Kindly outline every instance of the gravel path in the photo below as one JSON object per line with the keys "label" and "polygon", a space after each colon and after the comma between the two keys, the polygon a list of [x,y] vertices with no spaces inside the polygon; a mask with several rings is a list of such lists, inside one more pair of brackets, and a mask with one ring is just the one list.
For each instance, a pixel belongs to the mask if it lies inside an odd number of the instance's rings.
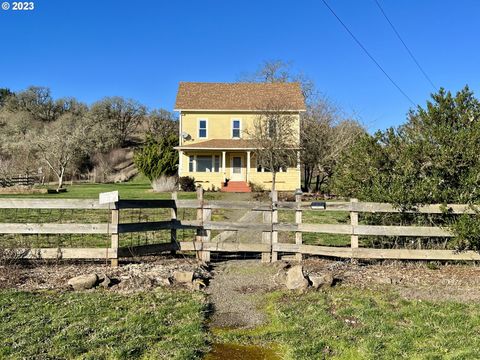
{"label": "gravel path", "polygon": [[274,290],[280,287],[281,280],[278,275],[281,264],[263,264],[256,260],[240,260],[236,261],[230,260],[231,261],[214,264],[213,273],[213,277],[207,289],[213,308],[213,313],[210,326],[214,328],[250,328],[263,324],[267,317],[261,309],[260,297],[255,295],[263,294]]}

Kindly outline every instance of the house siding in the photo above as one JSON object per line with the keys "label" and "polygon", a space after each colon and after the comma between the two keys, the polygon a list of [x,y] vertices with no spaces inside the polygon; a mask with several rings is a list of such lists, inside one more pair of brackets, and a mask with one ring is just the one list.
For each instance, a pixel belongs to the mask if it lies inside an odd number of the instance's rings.
{"label": "house siding", "polygon": [[[187,112],[181,111],[181,126],[180,133],[185,132],[191,137],[185,140],[180,136],[180,146],[193,144],[213,139],[232,139],[232,119],[241,119],[242,139],[248,139],[248,131],[253,129],[255,119],[259,117],[259,113],[233,112]],[[226,150],[226,168],[224,174],[220,168],[220,172],[189,172],[189,155],[219,155],[221,164],[222,149],[214,150],[188,150],[186,149],[181,152],[181,157],[179,171],[179,176],[189,176],[195,178],[196,182],[206,189],[221,189],[224,178],[231,179],[232,175],[230,166],[230,160],[232,155],[242,156],[243,160],[243,166],[246,168],[247,161],[247,150]],[[287,168],[287,172],[277,172],[276,185],[277,190],[282,191],[292,191],[300,187],[300,181],[301,175],[300,170],[296,167]],[[272,185],[272,174],[268,172],[257,172],[257,167],[253,151],[251,151],[251,160],[250,169],[247,180],[246,169],[243,168],[244,179],[254,183],[261,186],[266,190],[270,190]],[[199,119],[207,119],[207,138],[199,138],[198,129]],[[300,116],[294,113],[292,125],[295,129],[299,129]]]}
{"label": "house siding", "polygon": [[[182,127],[181,131],[188,133],[191,137],[191,139],[187,140],[180,139],[180,145],[188,145],[212,139],[232,139],[232,119],[241,119],[242,134],[242,138],[247,138],[246,135],[249,131],[252,131],[255,120],[259,115],[254,113],[228,112],[181,112],[182,116],[181,123]],[[207,138],[198,138],[198,119],[207,119]],[[295,113],[294,117],[293,128],[299,129],[299,115]]]}

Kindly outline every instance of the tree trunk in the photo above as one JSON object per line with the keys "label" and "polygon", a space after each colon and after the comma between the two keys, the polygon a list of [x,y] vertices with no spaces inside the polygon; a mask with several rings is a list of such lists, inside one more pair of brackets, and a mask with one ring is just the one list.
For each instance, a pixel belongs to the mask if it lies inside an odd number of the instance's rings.
{"label": "tree trunk", "polygon": [[63,185],[64,171],[65,170],[63,167],[60,173],[57,177],[58,177],[58,183],[57,192],[59,192]]}
{"label": "tree trunk", "polygon": [[275,172],[273,168],[272,171],[272,191],[275,191],[276,189],[276,170]]}
{"label": "tree trunk", "polygon": [[311,168],[305,165],[304,166],[304,186],[307,191],[309,191],[311,183],[312,177],[312,172]]}
{"label": "tree trunk", "polygon": [[320,184],[320,175],[317,175],[316,178],[316,183],[315,192],[319,192]]}

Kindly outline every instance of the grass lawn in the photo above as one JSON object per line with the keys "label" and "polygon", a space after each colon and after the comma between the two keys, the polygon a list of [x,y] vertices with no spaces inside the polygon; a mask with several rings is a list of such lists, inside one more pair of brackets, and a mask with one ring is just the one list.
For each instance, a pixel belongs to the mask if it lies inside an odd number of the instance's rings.
{"label": "grass lawn", "polygon": [[0,291],[0,358],[21,359],[193,359],[199,359],[207,348],[204,327],[205,302],[203,295],[197,293],[163,290],[159,289],[155,291],[131,294],[121,294],[109,292],[35,292],[31,293],[6,290]]}
{"label": "grass lawn", "polygon": [[466,304],[451,302],[436,303],[423,301],[410,301],[401,299],[395,292],[387,290],[383,292],[356,289],[349,287],[337,287],[325,292],[314,292],[305,294],[277,293],[265,295],[266,310],[270,316],[270,321],[267,325],[251,330],[219,330],[214,334],[218,342],[272,345],[280,350],[285,359],[399,359],[475,359],[480,353],[480,307],[474,303]]}
{"label": "grass lawn", "polygon": [[[307,210],[302,212],[302,223],[319,224],[349,224],[350,222],[349,212],[321,211],[309,211]],[[350,246],[350,236],[347,235],[337,234],[304,233],[302,238],[304,244],[311,245],[334,246]],[[279,211],[279,222],[294,223],[295,221],[295,213],[292,211]],[[294,242],[294,234],[292,233],[287,235],[290,242]],[[285,238],[288,238],[284,235]]]}
{"label": "grass lawn", "polygon": [[[119,195],[120,199],[171,199],[171,192],[153,192],[152,188],[148,179],[140,175],[128,182],[120,183],[108,183],[104,184],[98,183],[87,183],[70,185],[66,185],[67,192],[48,194],[0,194],[0,198],[47,198],[51,199],[64,198],[71,198],[98,199],[98,195],[102,192],[119,191]],[[178,195],[180,199],[196,199],[196,192],[179,192]],[[204,197],[211,199],[216,199],[221,194],[216,192],[208,192]]]}
{"label": "grass lawn", "polygon": [[[17,195],[7,194],[0,195],[0,197],[43,198],[53,199],[60,198],[81,198],[98,199],[98,193],[118,190],[122,199],[171,199],[171,193],[156,193],[152,191],[149,180],[142,176],[138,176],[130,182],[114,184],[82,184],[67,186],[67,192],[56,194],[21,194]],[[106,210],[39,210],[17,209],[0,209],[0,222],[12,223],[101,223],[108,222],[110,218],[110,212]],[[105,247],[109,240],[109,236],[97,235],[0,235],[0,239],[3,244],[22,244],[22,246],[41,247]],[[170,216],[170,209],[129,209],[121,212],[121,223],[169,220]],[[121,236],[120,246],[131,246],[170,241],[170,231],[158,231],[146,233],[129,234]],[[349,223],[349,214],[344,212],[303,211],[303,223],[310,223],[342,224]],[[305,244],[314,245],[337,246],[350,246],[350,236],[334,234],[323,234],[305,233],[302,238]],[[251,200],[251,194],[236,194],[217,192],[205,192],[205,198],[211,200],[215,199],[228,200]],[[213,221],[229,221],[232,210],[217,209],[213,211],[212,217]],[[178,209],[178,216],[179,220],[193,220],[196,216],[195,209]],[[294,222],[294,211],[279,211],[279,222]],[[190,241],[194,235],[193,230],[180,230],[178,234],[180,240]],[[294,233],[280,233],[280,242],[294,242]],[[182,199],[196,199],[196,192],[179,192],[178,196]],[[213,232],[211,236],[215,236],[218,232]]]}

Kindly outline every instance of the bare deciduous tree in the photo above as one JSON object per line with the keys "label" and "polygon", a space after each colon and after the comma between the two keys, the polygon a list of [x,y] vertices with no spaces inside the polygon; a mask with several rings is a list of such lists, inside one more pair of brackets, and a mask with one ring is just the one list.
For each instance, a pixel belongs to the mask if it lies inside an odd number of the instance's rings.
{"label": "bare deciduous tree", "polygon": [[135,134],[135,132],[146,114],[146,108],[137,101],[130,99],[125,99],[121,97],[108,97],[93,104],[91,110],[91,116],[100,132],[111,139],[102,139],[112,144],[112,146],[123,146],[127,144]]}
{"label": "bare deciduous tree", "polygon": [[255,148],[255,154],[258,166],[261,166],[272,174],[272,190],[276,190],[276,177],[278,172],[285,168],[290,167],[297,162],[297,153],[299,149],[299,141],[298,124],[298,116],[288,110],[281,101],[270,101],[264,109],[260,111],[254,120],[252,128],[245,131],[253,143]]}
{"label": "bare deciduous tree", "polygon": [[364,130],[358,122],[354,120],[348,120],[342,119],[337,108],[325,99],[317,98],[316,102],[307,107],[307,111],[302,118],[301,135],[301,156],[304,173],[304,187],[309,190],[315,177],[315,186],[314,190],[318,192],[323,184],[330,179],[334,171],[335,165],[342,152],[346,150],[360,134],[364,133]]}
{"label": "bare deciduous tree", "polygon": [[173,113],[164,109],[158,109],[150,112],[146,117],[146,133],[155,137],[159,136],[163,137],[167,137],[170,135],[174,135],[178,136],[178,122]]}
{"label": "bare deciduous tree", "polygon": [[51,95],[50,89],[46,87],[41,87],[31,86],[25,90],[8,97],[5,102],[5,108],[11,112],[25,112],[31,115],[34,120],[48,122],[54,121],[64,113],[63,104],[63,100],[54,101]]}
{"label": "bare deciduous tree", "polygon": [[314,81],[302,73],[296,73],[292,71],[292,65],[290,62],[286,62],[282,60],[268,60],[263,62],[260,66],[254,73],[241,75],[239,79],[240,82],[265,82],[269,83],[282,82],[296,82],[300,83],[303,95],[307,104],[313,101],[318,96]]}
{"label": "bare deciduous tree", "polygon": [[55,122],[45,126],[43,133],[32,143],[36,149],[41,160],[48,166],[58,179],[58,183],[57,192],[63,185],[63,181],[66,170],[71,165],[88,151],[90,147],[89,124],[81,119],[71,114],[65,114]]}

